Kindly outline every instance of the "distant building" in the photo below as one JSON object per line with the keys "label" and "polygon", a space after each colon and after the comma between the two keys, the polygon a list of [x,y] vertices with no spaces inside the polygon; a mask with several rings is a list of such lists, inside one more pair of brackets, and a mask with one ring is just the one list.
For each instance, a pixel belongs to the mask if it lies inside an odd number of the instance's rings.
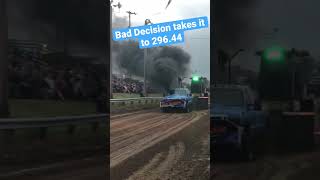
{"label": "distant building", "polygon": [[[239,66],[231,66],[231,82],[232,84],[236,84],[249,85],[253,87],[251,88],[256,88],[256,81],[258,73],[245,69],[238,65]],[[214,82],[220,84],[224,83],[228,83],[228,70],[222,71],[215,67],[216,71],[214,74],[215,76],[214,78]]]}
{"label": "distant building", "polygon": [[318,69],[314,71],[312,75],[311,80],[308,82],[307,87],[307,93],[310,94],[315,94],[316,96],[320,96],[320,72]]}

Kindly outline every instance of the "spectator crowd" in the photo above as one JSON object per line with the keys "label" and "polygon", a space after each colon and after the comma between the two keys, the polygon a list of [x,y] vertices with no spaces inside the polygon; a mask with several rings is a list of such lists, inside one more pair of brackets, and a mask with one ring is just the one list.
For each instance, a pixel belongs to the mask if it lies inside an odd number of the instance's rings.
{"label": "spectator crowd", "polygon": [[121,78],[114,75],[113,74],[112,82],[113,92],[116,93],[127,93],[132,94],[130,93],[139,94],[143,92],[143,82],[129,78]]}
{"label": "spectator crowd", "polygon": [[9,96],[15,98],[51,99],[63,100],[67,99],[80,100],[80,99],[85,100],[96,99],[102,94],[106,92],[106,76],[98,72],[94,67],[77,65],[69,67],[62,65],[48,65],[37,62],[27,57],[21,57],[13,55],[9,55]]}
{"label": "spectator crowd", "polygon": [[[135,94],[139,94],[140,96],[144,96],[143,93],[144,84],[143,81],[135,79],[117,75],[113,74],[112,77],[112,83],[113,93],[118,93]],[[161,88],[156,88],[151,85],[147,83],[147,93],[157,93],[162,92]]]}

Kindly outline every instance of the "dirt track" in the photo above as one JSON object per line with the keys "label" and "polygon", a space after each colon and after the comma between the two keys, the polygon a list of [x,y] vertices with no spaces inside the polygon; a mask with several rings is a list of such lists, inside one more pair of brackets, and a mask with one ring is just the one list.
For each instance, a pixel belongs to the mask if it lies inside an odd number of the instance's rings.
{"label": "dirt track", "polygon": [[217,162],[212,165],[213,169],[212,174],[213,174],[212,179],[217,180],[299,180],[303,179],[308,180],[315,180],[320,178],[320,153],[318,149],[317,151],[313,152],[309,152],[296,154],[280,155],[266,155],[265,157],[261,157],[254,162]]}
{"label": "dirt track", "polygon": [[[206,111],[186,113],[168,113],[152,112],[137,114],[133,116],[127,116],[116,118],[112,118],[111,123],[111,137],[110,141],[111,151],[110,157],[111,167],[111,179],[118,179],[141,180],[146,179],[150,180],[163,179],[193,179],[196,177],[202,179],[208,179],[209,171],[209,151],[208,138],[209,118]],[[126,172],[123,171],[125,168]]]}
{"label": "dirt track", "polygon": [[[148,180],[165,179],[197,179],[202,180],[209,179],[209,138],[208,134],[209,122],[208,111],[201,111],[189,113],[163,113],[157,112],[143,111],[132,113],[117,115],[113,115],[110,122],[110,132],[111,136],[110,143],[110,179]],[[23,176],[8,178],[4,178],[8,180],[14,179],[35,180],[45,179],[52,180],[77,179],[81,180],[94,179],[108,179],[107,172],[107,157],[101,156],[89,161],[82,160],[62,162],[58,165],[53,165],[39,166],[37,170],[26,171]]]}
{"label": "dirt track", "polygon": [[[278,147],[274,141],[278,139],[273,137],[271,132],[268,138],[263,141],[263,149],[260,153],[256,160],[252,162],[248,162],[242,161],[232,156],[225,157],[218,159],[212,159],[211,172],[212,179],[217,180],[302,180],[315,180],[320,179],[320,153],[319,140],[317,137],[315,138],[316,146],[308,151],[302,152],[294,151],[294,149],[289,149],[283,150],[283,148]],[[296,144],[303,149],[303,145],[300,144],[298,140],[296,140]],[[213,152],[214,154],[214,147],[212,147]],[[278,150],[282,149],[281,151]]]}
{"label": "dirt track", "polygon": [[184,128],[190,124],[200,119],[205,113],[203,112],[194,112],[186,114],[182,113],[169,113],[152,112],[144,113],[120,117],[115,117],[111,118],[110,131],[110,164],[111,168],[117,165],[132,156],[150,147]]}
{"label": "dirt track", "polygon": [[102,156],[98,156],[76,160],[72,160],[55,163],[48,164],[39,166],[31,167],[12,172],[8,172],[9,174],[4,176],[0,175],[0,180],[78,180],[99,179],[103,180],[108,179],[108,174],[106,170],[107,163],[106,161],[107,157],[104,155],[100,155]]}

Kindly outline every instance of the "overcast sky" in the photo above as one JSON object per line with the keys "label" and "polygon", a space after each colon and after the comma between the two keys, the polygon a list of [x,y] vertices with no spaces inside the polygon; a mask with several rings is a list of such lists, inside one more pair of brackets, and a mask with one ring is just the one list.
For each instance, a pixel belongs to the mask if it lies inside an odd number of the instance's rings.
{"label": "overcast sky", "polygon": [[[145,19],[150,19],[154,24],[159,23],[173,21],[183,19],[193,18],[203,16],[207,16],[210,22],[210,0],[173,0],[166,10],[165,10],[168,0],[114,0],[114,4],[116,4],[120,1],[122,5],[121,9],[115,8],[114,11],[117,16],[128,17],[127,11],[137,12],[137,15],[131,15],[131,26],[139,26],[144,25]],[[208,28],[206,29],[193,30],[185,32],[185,44],[180,46],[191,55],[191,69],[194,73],[196,70],[198,75],[202,75],[210,78],[210,29]]]}
{"label": "overcast sky", "polygon": [[[276,44],[284,46],[288,48],[299,48],[309,50],[314,57],[318,59],[320,55],[320,25],[319,21],[320,17],[320,1],[312,0],[249,0],[254,4],[249,7],[240,7],[236,10],[239,15],[246,14],[251,17],[247,22],[241,25],[251,27],[245,36],[249,40],[241,42],[244,44],[238,48],[244,48],[246,51],[242,53],[234,60],[234,64],[239,64],[245,68],[257,71],[259,66],[259,58],[254,56],[254,52],[272,44]],[[190,18],[201,16],[206,16],[210,19],[210,0],[173,0],[166,11],[164,10],[168,0],[120,0],[122,4],[121,12],[116,15],[127,17],[126,10],[135,11],[138,15],[132,15],[132,25],[135,26],[143,25],[145,19],[149,18],[153,23],[157,23],[171,21],[179,19]],[[192,58],[191,67],[193,71],[197,70],[206,76],[210,75],[210,56],[209,27],[208,29],[194,30],[186,33],[186,42],[183,48],[191,54]],[[230,3],[230,7],[239,3],[231,3],[239,0],[225,0]],[[270,35],[274,28],[278,28],[280,30],[275,34]],[[239,27],[234,27],[234,31],[237,31]],[[114,10],[118,13],[118,8]],[[115,0],[115,4],[119,1]]]}

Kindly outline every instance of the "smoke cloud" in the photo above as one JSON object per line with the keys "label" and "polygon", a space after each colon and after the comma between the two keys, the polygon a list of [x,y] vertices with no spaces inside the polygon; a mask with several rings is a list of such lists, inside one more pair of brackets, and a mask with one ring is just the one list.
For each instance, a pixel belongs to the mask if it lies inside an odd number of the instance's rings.
{"label": "smoke cloud", "polygon": [[254,8],[257,2],[256,0],[216,0],[214,2],[213,19],[214,28],[215,32],[214,37],[216,44],[219,48],[230,50],[235,50],[240,48],[244,48],[251,45],[255,41],[254,34],[254,30],[256,25],[253,18],[254,16]]}
{"label": "smoke cloud", "polygon": [[239,49],[245,49],[245,52],[241,54],[242,59],[237,61],[233,62],[233,64],[239,64],[241,68],[247,69],[249,68],[258,71],[256,57],[253,56],[254,52],[251,53],[252,47],[256,45],[257,33],[258,26],[255,19],[256,15],[255,9],[258,5],[259,1],[253,0],[215,0],[213,3],[213,10],[211,11],[213,16],[212,23],[214,34],[210,34],[214,39],[214,44],[213,46],[215,50],[211,54],[214,60],[211,64],[211,80],[218,82],[223,82],[223,83],[227,81],[227,74],[224,72],[222,70],[218,64],[218,59],[217,50],[221,49],[222,50],[231,55]]}
{"label": "smoke cloud", "polygon": [[[160,47],[156,48],[148,49],[148,57],[146,63],[147,75],[147,79],[152,87],[158,87],[163,89],[168,90],[172,88],[176,85],[178,81],[178,77],[186,76],[189,72],[190,60],[191,58],[189,54],[182,49],[174,46],[167,46],[165,47]],[[129,41],[117,42],[113,41],[112,46],[112,52],[113,72],[123,73],[136,76],[143,77],[144,73],[144,50],[139,48],[138,42],[134,41]],[[112,24],[113,28],[124,28],[128,27],[128,19],[125,17],[120,17],[114,15]]]}
{"label": "smoke cloud", "polygon": [[115,29],[120,28],[124,28],[128,27],[128,19],[127,17],[123,17],[115,16],[114,14],[112,21],[112,28]]}
{"label": "smoke cloud", "polygon": [[[178,77],[182,77],[187,75],[189,71],[190,55],[182,49],[178,47],[170,46],[165,47],[160,47],[156,48],[148,49],[148,56],[146,64],[147,68],[147,79],[153,87],[160,87],[164,89],[164,90],[168,90],[176,85]],[[144,71],[144,50],[139,48],[138,42],[134,41],[125,41],[127,42],[114,43],[117,48],[115,48],[116,54],[117,52],[116,62],[119,68],[123,71],[129,74],[138,76],[143,77]]]}
{"label": "smoke cloud", "polygon": [[151,65],[150,69],[153,71],[150,74],[150,79],[155,82],[156,82],[161,85],[167,90],[169,90],[175,84],[176,84],[178,76],[179,77],[184,77],[189,71],[190,55],[180,48],[176,47],[162,47],[164,48],[159,48],[158,51],[151,60]]}

